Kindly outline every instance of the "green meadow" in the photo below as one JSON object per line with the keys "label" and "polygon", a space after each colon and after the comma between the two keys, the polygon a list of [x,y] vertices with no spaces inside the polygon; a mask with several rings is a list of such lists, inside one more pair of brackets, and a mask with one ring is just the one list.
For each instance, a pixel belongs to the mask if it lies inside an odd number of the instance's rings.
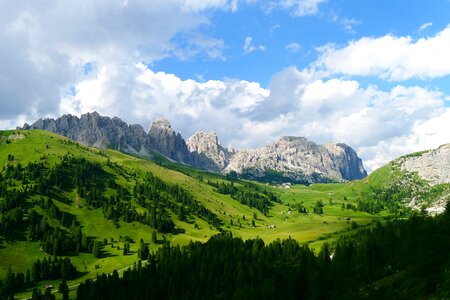
{"label": "green meadow", "polygon": [[[15,131],[0,131],[0,165],[5,166],[12,163],[24,166],[31,162],[43,162],[46,168],[51,168],[59,162],[64,155],[68,154],[101,164],[103,169],[114,177],[115,183],[132,192],[136,179],[143,179],[146,173],[150,172],[168,184],[177,185],[188,192],[201,204],[216,215],[222,223],[220,229],[224,231],[231,231],[233,235],[245,239],[260,237],[265,243],[290,237],[313,248],[318,250],[325,241],[331,243],[341,235],[351,234],[358,228],[371,225],[376,220],[382,220],[387,213],[373,215],[368,213],[345,208],[349,204],[356,205],[359,195],[358,191],[364,190],[367,181],[309,185],[271,185],[254,182],[254,186],[271,192],[279,198],[281,203],[272,203],[269,212],[265,215],[256,209],[242,204],[227,195],[219,193],[206,181],[223,182],[228,181],[226,177],[181,166],[169,168],[160,163],[124,154],[118,151],[89,148],[78,144],[66,138],[44,131]],[[129,267],[138,261],[137,254],[141,238],[148,244],[150,251],[154,251],[164,243],[175,245],[184,245],[192,241],[206,241],[220,231],[196,216],[191,216],[188,221],[182,221],[171,211],[170,216],[180,233],[157,233],[157,242],[152,242],[152,234],[155,229],[141,223],[135,222],[128,223],[121,220],[118,224],[105,218],[101,209],[85,205],[85,199],[81,198],[75,190],[62,190],[58,193],[50,196],[60,211],[68,213],[82,226],[83,233],[95,240],[102,242],[106,239],[108,243],[103,246],[100,259],[88,253],[82,253],[69,257],[79,272],[79,277],[67,283],[71,287],[89,278],[95,278],[97,274],[107,273]],[[49,256],[41,250],[40,242],[28,240],[27,228],[18,228],[7,234],[0,230],[0,278],[4,277],[9,267],[15,272],[26,272],[36,260]],[[48,218],[52,226],[60,226],[57,220],[53,220],[47,212],[37,205],[38,196],[31,196],[26,199],[26,209],[35,209],[39,214]],[[129,254],[123,255],[122,251],[126,237],[131,241]],[[323,205],[323,214],[313,213],[314,207],[319,200]],[[57,287],[56,281],[38,282],[38,287],[50,283]],[[16,296],[23,299],[31,294],[29,290]],[[299,212],[296,208],[299,202],[308,212]],[[133,201],[132,205],[139,211],[145,210]],[[14,156],[13,162],[8,160],[9,154]],[[114,163],[116,167],[107,166],[107,162]],[[236,181],[237,187],[244,183]],[[16,182],[16,187],[20,187],[22,183]],[[106,190],[106,195],[112,191]]]}

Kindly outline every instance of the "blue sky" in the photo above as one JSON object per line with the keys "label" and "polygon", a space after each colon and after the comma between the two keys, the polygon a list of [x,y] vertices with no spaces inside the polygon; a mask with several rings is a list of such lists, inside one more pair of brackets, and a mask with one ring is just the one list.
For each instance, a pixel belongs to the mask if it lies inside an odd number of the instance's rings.
{"label": "blue sky", "polygon": [[[326,1],[318,5],[320,11],[316,14],[300,17],[285,9],[269,9],[267,3],[242,3],[236,12],[222,11],[213,11],[210,16],[212,24],[202,26],[198,31],[202,34],[224,40],[223,59],[213,59],[204,54],[190,58],[180,59],[176,57],[170,57],[151,63],[152,70],[173,73],[184,79],[219,79],[230,77],[259,82],[267,88],[273,74],[289,66],[295,66],[300,69],[305,68],[317,59],[317,48],[329,43],[344,46],[350,41],[365,37],[375,37],[391,34],[397,36],[410,36],[415,39],[435,34],[447,26],[449,21],[450,7],[449,0],[433,1],[351,1]],[[256,50],[248,54],[243,51],[245,37],[251,37],[253,46],[263,46],[265,50]],[[288,45],[299,44],[299,49]],[[426,28],[419,30],[424,24]]]}
{"label": "blue sky", "polygon": [[68,113],[78,115],[95,110],[104,115],[121,117],[125,122],[141,124],[146,130],[155,117],[165,116],[186,139],[196,131],[216,131],[223,146],[230,144],[239,149],[266,145],[285,135],[302,136],[319,143],[342,142],[354,147],[370,171],[401,155],[450,143],[450,46],[450,0],[408,1],[258,0],[80,0],[0,1],[0,128],[13,128],[26,122],[31,123],[42,117],[56,117]]}

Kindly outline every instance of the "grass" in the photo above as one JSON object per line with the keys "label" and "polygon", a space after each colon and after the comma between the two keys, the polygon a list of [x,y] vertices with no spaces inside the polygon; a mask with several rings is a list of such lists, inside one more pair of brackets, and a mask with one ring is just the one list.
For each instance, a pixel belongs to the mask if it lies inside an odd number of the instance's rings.
{"label": "grass", "polygon": [[[30,162],[43,161],[48,166],[52,166],[67,153],[103,164],[106,171],[114,175],[117,183],[131,190],[134,184],[133,176],[143,177],[146,172],[150,172],[167,182],[178,185],[187,190],[200,202],[219,217],[223,224],[222,229],[231,231],[233,235],[246,239],[260,237],[267,243],[279,239],[291,237],[302,243],[308,243],[317,250],[325,241],[332,242],[340,235],[352,233],[349,222],[343,219],[347,217],[364,227],[380,217],[350,210],[342,210],[341,206],[344,202],[355,203],[357,196],[354,189],[361,190],[367,184],[364,180],[350,183],[315,184],[310,186],[292,185],[289,189],[257,183],[256,184],[272,191],[281,199],[282,204],[275,203],[266,217],[257,210],[241,204],[229,196],[215,192],[215,188],[207,184],[206,180],[225,180],[222,176],[171,163],[170,168],[162,166],[160,157],[159,164],[112,150],[102,150],[85,147],[73,142],[66,138],[44,131],[0,131],[0,165],[8,164],[8,154],[14,155],[14,163],[25,165]],[[82,224],[84,233],[101,241],[105,238],[119,241],[121,236],[130,236],[133,240],[130,255],[124,256],[117,246],[123,247],[123,242],[116,242],[114,249],[108,244],[103,250],[103,257],[97,260],[91,254],[81,254],[70,258],[83,276],[69,282],[69,286],[80,282],[104,272],[108,273],[131,265],[138,260],[136,255],[141,237],[148,244],[152,252],[162,245],[150,243],[153,229],[140,223],[128,223],[120,222],[118,229],[113,222],[104,218],[101,209],[93,209],[79,204],[83,202],[74,191],[66,191],[63,196],[71,200],[66,203],[55,201],[60,210],[70,213]],[[16,272],[25,272],[37,258],[42,258],[47,254],[41,253],[38,242],[31,242],[24,239],[5,240],[3,236],[0,242],[0,279],[4,276],[9,265]],[[173,220],[176,226],[184,230],[184,234],[170,235],[157,234],[160,241],[164,239],[173,244],[183,245],[193,241],[205,242],[218,231],[202,220],[194,217],[191,223],[182,222],[173,215]],[[310,212],[318,199],[325,204],[323,215],[299,213],[293,209],[289,214],[289,207],[301,202]],[[116,163],[126,174],[105,166],[107,160]],[[18,299],[31,295],[30,291],[17,295]],[[251,224],[255,212],[257,216],[255,228]],[[40,209],[41,214],[47,214]],[[196,230],[194,223],[199,226]],[[34,205],[30,199],[30,206]]]}

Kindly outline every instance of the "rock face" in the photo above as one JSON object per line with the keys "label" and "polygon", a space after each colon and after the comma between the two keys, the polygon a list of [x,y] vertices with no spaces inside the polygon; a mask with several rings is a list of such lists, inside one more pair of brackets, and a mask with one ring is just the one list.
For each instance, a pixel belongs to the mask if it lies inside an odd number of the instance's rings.
{"label": "rock face", "polygon": [[410,172],[417,172],[420,177],[425,180],[431,185],[442,184],[450,184],[450,144],[446,144],[439,147],[439,148],[414,155],[405,156],[401,158],[401,166],[402,170]]}
{"label": "rock face", "polygon": [[152,159],[153,150],[172,160],[210,171],[228,173],[233,171],[239,174],[248,174],[255,178],[264,177],[268,173],[283,177],[290,180],[308,183],[328,181],[337,181],[359,179],[367,176],[360,159],[352,148],[344,144],[332,144],[318,145],[304,138],[292,137],[285,137],[270,145],[259,149],[236,151],[229,147],[225,148],[220,145],[216,133],[197,132],[185,142],[180,133],[176,133],[167,119],[160,118],[152,122],[147,134],[140,125],[129,125],[116,117],[112,118],[100,116],[97,112],[84,114],[80,117],[69,115],[64,115],[57,119],[40,119],[31,125],[25,124],[22,129],[38,129],[50,131],[70,138],[85,145],[106,149],[110,148]]}
{"label": "rock face", "polygon": [[[403,202],[409,208],[420,211],[425,209],[430,215],[436,215],[444,212],[448,201],[450,200],[450,144],[445,144],[434,150],[424,151],[403,156],[391,162],[390,165],[392,170],[390,174],[400,174],[388,179],[384,186],[392,185],[398,190],[402,190],[404,195]],[[439,185],[439,187],[434,186]]]}
{"label": "rock face", "polygon": [[40,119],[30,126],[25,124],[23,129],[37,129],[50,131],[67,137],[85,145],[100,148],[113,148],[127,153],[138,154],[142,151],[146,143],[146,134],[141,126],[137,125],[128,125],[117,117],[112,118],[100,116],[97,112],[82,114],[80,118],[70,115],[64,115],[57,119]]}
{"label": "rock face", "polygon": [[304,138],[300,137],[284,137],[271,145],[257,149],[239,151],[233,157],[224,171],[227,172],[234,171],[239,174],[244,173],[249,173],[255,177],[264,177],[269,172],[282,174],[296,181],[305,182],[309,183],[328,180],[337,181],[359,179],[366,177],[367,173],[364,169],[361,161],[354,150],[350,147],[344,144],[333,144],[319,145]]}
{"label": "rock face", "polygon": [[148,133],[148,146],[167,157],[168,157],[178,162],[187,163],[192,163],[191,155],[184,140],[179,132],[175,133],[168,120],[164,118],[159,118],[151,123]]}
{"label": "rock face", "polygon": [[[80,119],[79,117],[70,115],[64,115],[57,119],[40,119],[31,125],[25,124],[23,129],[37,129],[50,131],[67,137],[73,140],[85,145],[104,149],[109,148],[148,158],[152,157],[151,150],[157,151],[170,158],[181,162],[185,162],[184,157],[190,153],[185,146],[183,153],[177,153],[176,146],[180,143],[178,139],[182,137],[174,133],[169,124],[164,127],[162,121],[153,123],[148,135],[140,125],[129,125],[117,117],[112,118],[101,116],[96,112],[81,115]],[[164,145],[168,148],[164,150],[162,146],[157,147],[154,145]]]}
{"label": "rock face", "polygon": [[234,153],[234,151],[230,146],[227,150],[221,146],[218,141],[218,138],[215,132],[206,133],[204,132],[197,132],[187,140],[187,147],[191,153],[195,153],[199,156],[203,155],[208,158],[213,162],[213,166],[203,166],[209,169],[213,169],[219,171],[223,170],[228,164],[230,159]]}

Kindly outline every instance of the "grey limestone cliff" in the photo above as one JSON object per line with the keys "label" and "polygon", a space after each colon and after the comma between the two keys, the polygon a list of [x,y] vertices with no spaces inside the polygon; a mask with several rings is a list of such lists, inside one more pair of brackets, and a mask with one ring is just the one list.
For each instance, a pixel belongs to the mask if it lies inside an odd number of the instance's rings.
{"label": "grey limestone cliff", "polygon": [[445,144],[436,149],[415,154],[416,155],[408,155],[400,158],[401,166],[402,170],[410,172],[417,172],[420,177],[428,182],[431,186],[439,184],[450,184],[450,144]]}
{"label": "grey limestone cliff", "polygon": [[297,181],[303,181],[309,183],[328,180],[337,181],[359,179],[366,177],[367,174],[363,167],[361,160],[352,148],[344,144],[333,144],[319,145],[304,138],[300,137],[284,137],[270,145],[257,149],[239,151],[233,157],[224,171],[227,172],[234,171],[238,173],[250,172],[254,177],[263,177],[267,171],[280,173]]}
{"label": "grey limestone cliff", "polygon": [[[417,210],[421,210],[425,207],[426,211],[431,215],[439,214],[444,212],[448,201],[450,200],[450,144],[445,144],[436,149],[412,154],[401,157],[395,161],[399,163],[401,170],[407,174],[406,178],[412,178],[416,173],[418,177],[425,182],[421,184],[418,190],[409,201],[408,206]],[[402,185],[408,185],[407,181]]]}
{"label": "grey limestone cliff", "polygon": [[40,119],[31,125],[24,124],[23,129],[37,129],[50,131],[67,137],[85,145],[100,148],[112,148],[129,153],[138,154],[146,150],[142,148],[145,147],[146,135],[143,129],[140,125],[128,125],[123,121],[116,117],[112,118],[100,116],[97,112],[84,114],[79,118],[70,114],[64,115],[57,119]]}
{"label": "grey limestone cliff", "polygon": [[178,162],[187,163],[192,163],[191,155],[184,140],[179,132],[175,133],[170,123],[167,119],[163,118],[159,118],[151,123],[148,133],[148,146],[157,151],[165,156],[174,160]]}
{"label": "grey limestone cliff", "polygon": [[[218,138],[215,132],[206,133],[204,132],[197,132],[187,140],[187,146],[190,152],[194,153],[198,156],[204,156],[210,159],[209,164],[203,167],[207,169],[212,169],[218,171],[222,170],[228,165],[230,158],[234,155],[234,151],[230,146],[226,149],[222,147],[219,143]],[[211,166],[210,162],[214,163]]]}

